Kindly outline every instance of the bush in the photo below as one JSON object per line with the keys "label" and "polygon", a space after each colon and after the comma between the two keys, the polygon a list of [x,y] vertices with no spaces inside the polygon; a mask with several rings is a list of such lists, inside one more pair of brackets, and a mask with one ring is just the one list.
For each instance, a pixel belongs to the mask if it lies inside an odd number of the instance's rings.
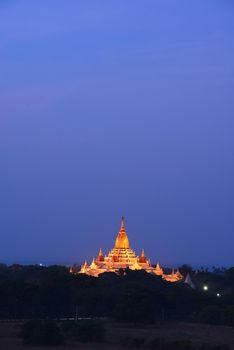
{"label": "bush", "polygon": [[201,317],[201,321],[207,323],[215,325],[218,325],[223,323],[223,309],[218,306],[215,305],[211,305],[206,307],[202,310]]}
{"label": "bush", "polygon": [[20,336],[23,340],[24,345],[38,345],[53,346],[60,345],[64,343],[64,338],[59,327],[57,326],[56,322],[47,320],[34,320],[24,323],[21,329]]}
{"label": "bush", "polygon": [[232,305],[227,306],[224,310],[224,315],[225,323],[226,325],[234,327],[234,306]]}
{"label": "bush", "polygon": [[149,324],[154,322],[155,316],[155,308],[153,299],[150,294],[148,294],[145,292],[133,290],[121,296],[117,303],[115,307],[113,316],[116,321],[121,322],[129,322],[137,324]]}
{"label": "bush", "polygon": [[81,342],[101,342],[105,341],[105,329],[104,324],[100,322],[95,320],[81,320],[83,321],[69,322],[65,322],[63,326],[63,329],[67,334]]}
{"label": "bush", "polygon": [[63,321],[61,324],[61,327],[62,331],[65,335],[66,336],[72,335],[76,322],[75,321],[65,320],[67,321]]}

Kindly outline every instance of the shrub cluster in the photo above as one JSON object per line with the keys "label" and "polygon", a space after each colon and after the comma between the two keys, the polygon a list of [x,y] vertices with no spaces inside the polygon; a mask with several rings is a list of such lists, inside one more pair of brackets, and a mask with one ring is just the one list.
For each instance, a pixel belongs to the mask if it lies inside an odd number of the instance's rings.
{"label": "shrub cluster", "polygon": [[23,340],[24,345],[34,345],[51,346],[55,346],[60,345],[64,343],[64,338],[62,333],[56,322],[47,320],[32,320],[23,324],[22,328],[21,329],[20,336]]}
{"label": "shrub cluster", "polygon": [[93,320],[71,321],[61,322],[60,328],[55,321],[43,320],[32,320],[23,324],[21,329],[20,336],[23,340],[24,345],[56,346],[64,344],[64,340],[67,338],[71,338],[81,342],[101,342],[105,341],[105,329],[104,325],[100,322]]}
{"label": "shrub cluster", "polygon": [[232,305],[209,305],[203,309],[200,315],[200,317],[201,321],[209,324],[218,325],[226,325],[234,327],[234,306]]}

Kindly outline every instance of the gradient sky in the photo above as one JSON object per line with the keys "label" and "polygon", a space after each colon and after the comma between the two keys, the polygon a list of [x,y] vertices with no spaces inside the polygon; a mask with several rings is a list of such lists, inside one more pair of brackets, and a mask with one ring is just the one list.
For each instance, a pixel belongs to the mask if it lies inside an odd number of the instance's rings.
{"label": "gradient sky", "polygon": [[132,248],[139,254],[142,246],[153,263],[159,259],[163,266],[187,263],[198,265],[234,265],[234,27],[234,5],[232,0],[58,0],[0,0],[0,261],[8,263],[75,263],[96,255],[100,247],[106,252],[112,247],[123,215]]}

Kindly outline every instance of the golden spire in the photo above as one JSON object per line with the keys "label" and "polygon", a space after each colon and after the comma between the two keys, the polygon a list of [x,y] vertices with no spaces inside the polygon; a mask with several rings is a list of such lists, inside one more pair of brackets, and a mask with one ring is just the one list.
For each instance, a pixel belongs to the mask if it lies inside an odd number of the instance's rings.
{"label": "golden spire", "polygon": [[104,261],[103,253],[102,252],[102,248],[100,248],[98,256],[97,261],[102,262],[100,261]]}
{"label": "golden spire", "polygon": [[146,259],[144,249],[142,249],[141,256],[139,259],[139,262],[142,263],[146,263]]}
{"label": "golden spire", "polygon": [[121,221],[121,226],[120,231],[125,231],[124,217],[123,215]]}
{"label": "golden spire", "polygon": [[94,257],[90,266],[91,269],[96,269],[97,267],[96,262],[95,264],[95,260]]}
{"label": "golden spire", "polygon": [[158,261],[155,269],[155,274],[161,276],[162,276],[164,272],[163,271],[163,270],[160,265]]}
{"label": "golden spire", "polygon": [[116,249],[128,249],[129,247],[129,242],[127,234],[125,230],[124,219],[124,218],[122,215],[121,226],[120,230],[116,239],[115,246]]}

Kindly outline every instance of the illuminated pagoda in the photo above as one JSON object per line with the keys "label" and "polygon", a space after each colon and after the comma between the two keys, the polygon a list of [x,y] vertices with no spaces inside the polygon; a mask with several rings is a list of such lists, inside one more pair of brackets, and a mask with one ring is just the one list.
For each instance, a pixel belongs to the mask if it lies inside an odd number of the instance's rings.
{"label": "illuminated pagoda", "polygon": [[[102,249],[100,249],[99,253],[96,259],[94,257],[90,265],[88,265],[87,260],[81,267],[79,273],[85,274],[96,277],[105,272],[113,272],[118,273],[120,269],[124,269],[128,268],[132,270],[144,270],[152,274],[159,276],[163,279],[170,282],[175,282],[180,281],[183,277],[178,269],[175,273],[173,269],[170,274],[165,274],[163,268],[157,263],[156,267],[154,267],[150,264],[150,260],[146,258],[145,253],[143,248],[140,257],[136,255],[132,248],[131,249],[128,237],[125,228],[124,219],[122,216],[121,227],[116,239],[114,248],[109,252],[107,256],[103,254]],[[76,272],[72,269],[71,267],[71,272]]]}

